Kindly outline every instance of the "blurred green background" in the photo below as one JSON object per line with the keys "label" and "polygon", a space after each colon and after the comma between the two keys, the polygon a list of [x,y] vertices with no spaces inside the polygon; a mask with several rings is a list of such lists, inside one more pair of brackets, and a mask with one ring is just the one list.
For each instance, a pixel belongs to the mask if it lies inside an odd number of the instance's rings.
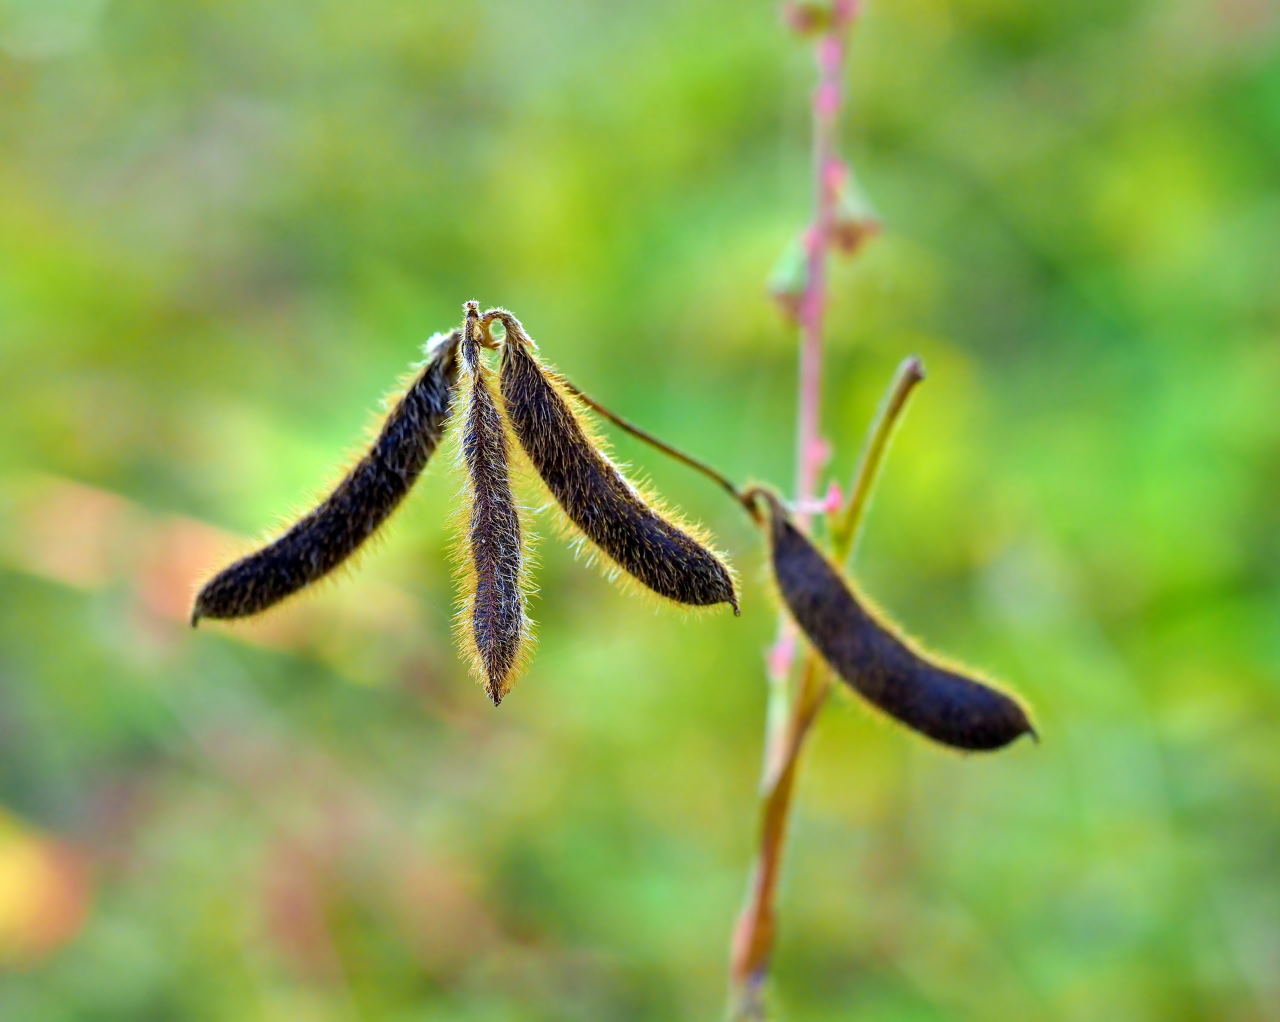
{"label": "blurred green background", "polygon": [[[808,215],[810,53],[766,3],[334,0],[0,0],[0,771],[0,1018],[19,1020],[669,1020],[719,1017],[729,936],[752,855],[771,605],[759,541],[739,512],[702,479],[619,436],[615,449],[730,550],[745,582],[744,614],[685,619],[619,592],[566,551],[543,516],[533,668],[495,712],[452,649],[451,509],[461,478],[441,457],[358,570],[258,622],[188,631],[182,619],[198,579],[324,488],[426,336],[457,321],[465,298],[513,308],[554,363],[612,407],[743,479],[791,480],[796,338],[762,287],[771,264]],[[856,260],[835,262],[824,410],[833,478],[845,479],[893,365],[917,352],[929,370],[891,450],[857,559],[860,585],[934,648],[986,668],[1032,700],[1044,743],[962,760],[882,723],[842,693],[823,714],[802,777],[782,899],[775,1001],[783,1020],[1257,1020],[1280,1003],[1280,345],[1280,71],[1277,8],[1266,0],[870,2],[854,36],[844,145],[886,229]]]}

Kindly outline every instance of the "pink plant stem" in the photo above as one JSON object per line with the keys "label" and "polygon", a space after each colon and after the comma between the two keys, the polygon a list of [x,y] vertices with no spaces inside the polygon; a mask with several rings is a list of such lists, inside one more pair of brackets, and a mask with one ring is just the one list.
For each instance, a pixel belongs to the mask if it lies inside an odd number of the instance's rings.
{"label": "pink plant stem", "polygon": [[[835,0],[829,29],[815,44],[818,78],[812,97],[814,216],[804,239],[806,254],[805,286],[799,302],[800,348],[796,443],[795,517],[803,529],[811,520],[820,473],[830,451],[820,432],[823,335],[827,302],[827,261],[841,184],[846,171],[837,154],[838,121],[842,103],[844,62],[847,30],[857,8],[856,0]],[[777,773],[783,752],[786,732],[787,682],[792,672],[797,643],[792,623],[783,615],[768,661],[770,689],[763,772],[765,779]]]}
{"label": "pink plant stem", "polygon": [[[816,45],[819,80],[813,95],[814,175],[815,217],[805,239],[807,263],[805,288],[800,303],[801,340],[798,402],[796,503],[799,524],[806,525],[810,516],[804,508],[815,495],[819,473],[829,452],[820,434],[821,376],[823,331],[827,301],[826,266],[843,166],[836,156],[836,132],[842,92],[842,71],[845,47],[844,22],[838,20],[831,32],[820,39]],[[847,20],[851,4],[838,5],[834,18]]]}
{"label": "pink plant stem", "polygon": [[[796,696],[790,697],[789,684],[798,644],[793,625],[784,616],[769,661],[770,692],[762,785],[760,846],[746,902],[735,929],[730,963],[731,1013],[736,1020],[764,1018],[762,995],[775,935],[775,900],[799,757],[814,718],[824,701],[829,682],[825,668],[811,651],[806,654]],[[841,107],[847,30],[857,10],[857,0],[834,0],[828,29],[817,41],[818,82],[813,94],[814,219],[805,236],[807,272],[799,306],[801,338],[797,424],[797,463],[795,515],[802,528],[811,523],[820,474],[830,452],[820,433],[822,347],[827,299],[826,264],[845,167],[837,155],[838,120]]]}

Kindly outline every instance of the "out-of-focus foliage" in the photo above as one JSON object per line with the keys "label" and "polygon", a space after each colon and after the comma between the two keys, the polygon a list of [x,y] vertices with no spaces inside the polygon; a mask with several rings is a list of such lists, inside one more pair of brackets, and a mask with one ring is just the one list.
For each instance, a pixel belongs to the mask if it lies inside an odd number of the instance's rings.
{"label": "out-of-focus foliage", "polygon": [[[185,630],[186,601],[200,575],[322,487],[422,338],[457,321],[465,298],[513,308],[554,363],[605,402],[742,479],[790,479],[795,341],[764,293],[765,274],[807,213],[809,55],[765,3],[333,0],[2,0],[0,11],[0,798],[0,1016],[6,1019],[573,1020],[711,1018],[720,1010],[727,942],[751,852],[763,706],[762,654],[774,626],[760,543],[738,511],[701,479],[620,437],[616,447],[732,551],[745,581],[744,615],[684,619],[618,593],[565,550],[542,518],[538,651],[530,673],[495,713],[451,650],[450,509],[460,481],[441,458],[357,572],[257,624]],[[1280,78],[1276,8],[1264,0],[1106,2],[869,2],[853,47],[847,146],[885,231],[852,262],[836,264],[825,395],[835,477],[850,473],[864,426],[895,362],[918,352],[930,370],[892,450],[857,561],[861,585],[931,645],[1009,679],[1033,700],[1044,744],[966,760],[935,750],[842,697],[823,715],[802,782],[781,909],[777,1002],[786,1020],[1260,1020],[1280,1002],[1280,345]]]}

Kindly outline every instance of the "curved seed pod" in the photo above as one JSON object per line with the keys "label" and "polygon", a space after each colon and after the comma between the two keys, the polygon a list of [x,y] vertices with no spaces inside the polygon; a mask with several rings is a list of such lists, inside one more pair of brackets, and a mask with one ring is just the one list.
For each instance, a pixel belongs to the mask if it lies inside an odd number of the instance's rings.
{"label": "curved seed pod", "polygon": [[781,595],[795,621],[833,670],[865,699],[904,724],[941,743],[965,750],[995,750],[1026,734],[1036,735],[1023,708],[1009,695],[925,658],[871,615],[820,551],[795,527],[775,496],[761,489],[756,492],[765,498],[769,512],[773,569]]}
{"label": "curved seed pod", "polygon": [[457,353],[460,331],[437,336],[428,342],[426,363],[387,417],[371,448],[322,502],[269,545],[238,560],[208,581],[197,595],[190,620],[193,627],[203,618],[225,619],[257,614],[318,580],[349,558],[389,517],[416,480],[436,448],[449,416],[451,400],[457,376]]}
{"label": "curved seed pod", "polygon": [[470,507],[468,534],[469,561],[464,567],[465,598],[462,625],[468,624],[474,664],[495,707],[511,688],[524,658],[528,635],[525,611],[523,542],[521,526],[509,479],[509,454],[506,428],[489,387],[492,372],[480,361],[479,348],[487,340],[480,326],[476,303],[468,302],[461,359],[467,379],[468,406],[463,421],[461,451],[468,472]]}
{"label": "curved seed pod", "polygon": [[650,505],[604,454],[600,442],[589,433],[566,399],[563,382],[542,366],[533,354],[533,345],[517,319],[500,309],[485,315],[502,321],[507,332],[501,366],[501,387],[506,411],[521,446],[569,520],[612,562],[654,592],[677,603],[702,607],[727,602],[739,613],[732,574],[726,564],[684,525],[676,525],[668,514]]}

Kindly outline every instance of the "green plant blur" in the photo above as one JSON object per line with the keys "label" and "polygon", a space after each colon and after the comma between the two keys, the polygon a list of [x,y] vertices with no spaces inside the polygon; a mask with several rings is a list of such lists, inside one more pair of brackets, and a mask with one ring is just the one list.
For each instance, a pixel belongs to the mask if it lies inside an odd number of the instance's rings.
{"label": "green plant blur", "polygon": [[[620,592],[571,554],[543,515],[533,668],[495,712],[452,649],[451,510],[461,479],[442,456],[357,570],[259,623],[187,630],[181,616],[199,578],[322,490],[424,338],[457,322],[465,298],[513,308],[554,363],[602,401],[741,480],[791,481],[796,338],[763,291],[770,266],[807,217],[810,55],[766,3],[332,0],[7,0],[0,12],[0,834],[0,1018],[19,1020],[662,1020],[718,1017],[728,942],[751,858],[764,704],[763,657],[775,624],[760,542],[739,510],[704,480],[621,436],[615,448],[730,551],[744,582],[744,614],[684,618]],[[933,648],[1005,678],[1033,702],[1044,743],[959,759],[881,722],[843,693],[822,716],[802,777],[784,888],[774,1002],[784,1020],[1255,1020],[1280,1004],[1280,345],[1277,9],[1261,0],[1032,4],[1003,0],[871,2],[855,32],[845,144],[886,229],[856,260],[835,262],[824,410],[833,479],[848,480],[869,417],[898,359],[919,353],[929,370],[891,449],[857,558],[859,585]]]}

